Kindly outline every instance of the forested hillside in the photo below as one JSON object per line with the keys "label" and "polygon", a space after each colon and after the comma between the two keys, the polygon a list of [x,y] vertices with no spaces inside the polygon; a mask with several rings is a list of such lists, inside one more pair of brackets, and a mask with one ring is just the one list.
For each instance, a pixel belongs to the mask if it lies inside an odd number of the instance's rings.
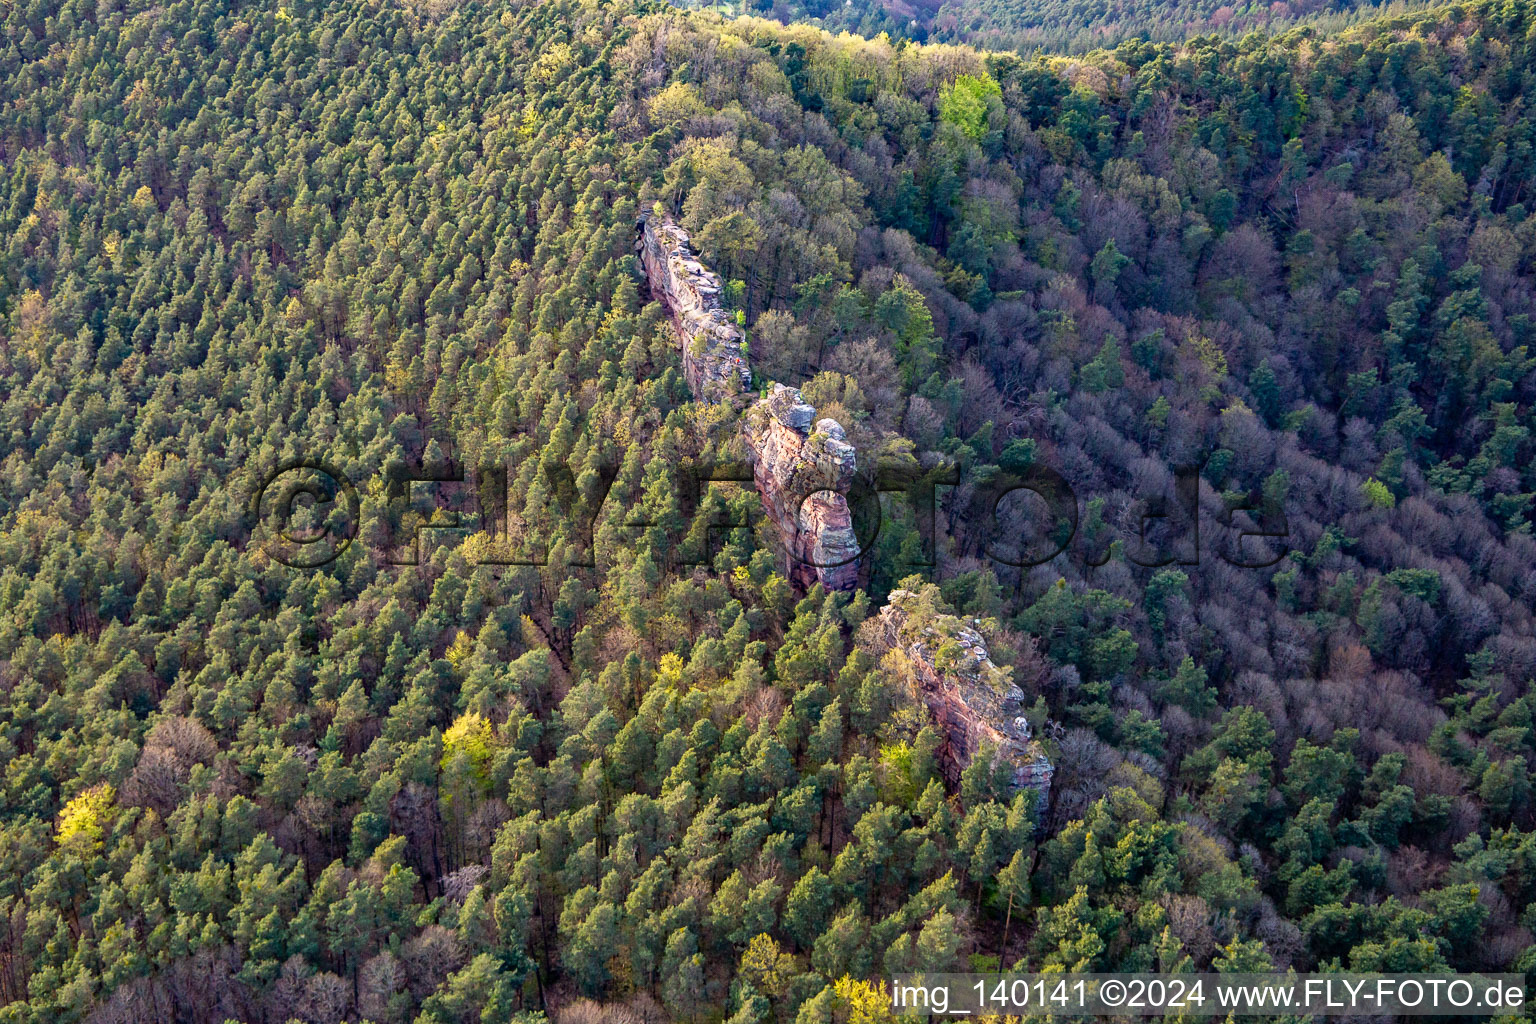
{"label": "forested hillside", "polygon": [[985,48],[1081,53],[1104,47],[1113,47],[1125,40],[1179,41],[1206,34],[1237,37],[1253,31],[1275,32],[1303,24],[1314,25],[1330,32],[1361,21],[1428,7],[1429,3],[1346,0],[1274,0],[1234,4],[1211,0],[1183,0],[1173,4],[1158,0],[1074,0],[1065,4],[1055,0],[945,0],[928,25],[927,39],[966,43]]}
{"label": "forested hillside", "polygon": [[1251,32],[1276,32],[1308,24],[1330,33],[1375,18],[1429,8],[1434,0],[1254,0],[1241,4],[1216,0],[896,0],[676,0],[672,1],[682,8],[710,10],[729,15],[763,15],[784,23],[809,22],[834,33],[849,32],[871,38],[884,34],[891,40],[914,42],[947,42],[1031,54],[1038,52],[1081,54],[1101,48],[1113,48],[1125,40],[1182,41],[1203,35],[1238,37]]}
{"label": "forested hillside", "polygon": [[[634,3],[172,3],[21,0],[2,9],[0,119],[0,1022],[462,1022],[547,1011],[562,1022],[878,1020],[876,981],[898,970],[1512,969],[1536,965],[1536,735],[1533,502],[1536,19],[1514,0],[1450,6],[1347,29],[1032,58],[875,41]],[[633,257],[635,216],[659,205],[689,231],[744,325],[755,379],[794,382],[874,465],[944,480],[929,568],[921,522],[895,494],[855,593],[795,592],[769,528],[737,527],[758,505],[748,488],[693,489],[697,468],[741,458],[736,409],[692,400],[671,326]],[[908,658],[882,644],[873,615],[903,580],[919,622],[976,618],[994,659],[1024,691],[1057,773],[1044,819],[982,764],[947,788]],[[261,509],[262,486],[299,463],[325,467],[355,487],[354,541],[319,568],[295,568]],[[1037,567],[996,535],[1027,536],[1020,506],[978,517],[989,482],[1049,469],[1076,491],[1080,519],[1063,552]],[[389,482],[504,466],[504,500],[468,502],[457,531],[410,528],[451,523],[449,488]],[[1182,495],[1194,481],[1200,538],[1175,514],[1141,541],[1147,498]],[[305,525],[346,533],[340,491]]]}

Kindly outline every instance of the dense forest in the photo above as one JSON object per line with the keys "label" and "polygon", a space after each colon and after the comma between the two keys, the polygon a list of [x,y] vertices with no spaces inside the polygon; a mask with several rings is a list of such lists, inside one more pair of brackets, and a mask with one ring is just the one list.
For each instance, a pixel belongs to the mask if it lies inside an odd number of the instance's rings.
{"label": "dense forest", "polygon": [[[1069,59],[870,39],[635,2],[15,0],[0,16],[0,1022],[431,1022],[841,1024],[884,1019],[878,980],[902,970],[1526,970],[1536,968],[1536,538],[1536,214],[1536,11],[1513,0],[1447,5],[1326,32],[1122,44]],[[690,396],[673,330],[633,256],[635,217],[659,206],[688,230],[744,324],[755,379],[794,382],[873,465],[942,483],[933,531],[894,493],[854,593],[797,592],[749,488],[690,488],[696,468],[741,457],[736,409]],[[1029,701],[1057,773],[1047,807],[1009,791],[983,763],[946,786],[909,662],[871,627],[888,591],[913,589],[920,617],[973,619]],[[326,466],[354,487],[355,540],[318,569],[289,566],[259,508],[263,484],[299,463]],[[1075,531],[1016,504],[977,516],[992,481],[1049,469],[1077,493]],[[500,499],[449,510],[452,467],[503,467]],[[312,531],[342,530],[347,501],[300,507]],[[1169,495],[1177,511],[1148,533],[1145,516]]]}
{"label": "dense forest", "polygon": [[907,0],[683,0],[673,0],[679,7],[710,10],[727,15],[762,15],[786,23],[810,23],[831,31],[915,42],[947,42],[1024,53],[1082,54],[1128,41],[1185,41],[1201,35],[1236,37],[1255,31],[1272,33],[1307,24],[1331,32],[1388,14],[1397,15],[1430,7],[1434,0],[1251,0],[1242,4],[1217,0]]}
{"label": "dense forest", "polygon": [[1275,32],[1306,23],[1331,31],[1364,20],[1428,6],[1418,2],[1363,2],[1359,0],[1275,0],[1235,4],[1209,0],[1185,0],[1174,4],[1153,0],[1075,0],[1066,4],[1051,0],[945,0],[927,26],[927,39],[968,43],[975,46],[1018,50],[1082,53],[1131,39],[1177,41],[1203,34],[1238,36],[1255,31]]}

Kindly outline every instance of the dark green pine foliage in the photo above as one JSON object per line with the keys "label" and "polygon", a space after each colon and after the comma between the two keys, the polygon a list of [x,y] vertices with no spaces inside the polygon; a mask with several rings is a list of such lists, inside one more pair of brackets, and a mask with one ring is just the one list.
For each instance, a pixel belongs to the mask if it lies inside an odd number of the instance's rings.
{"label": "dark green pine foliage", "polygon": [[[1536,894],[1533,673],[1533,158],[1531,12],[1496,1],[1407,14],[1335,32],[1124,45],[1070,62],[887,43],[621,3],[33,3],[5,6],[0,52],[0,1017],[8,1021],[497,1021],[586,998],[681,1020],[838,1020],[888,973],[1011,963],[1088,970],[1529,970]],[[935,542],[897,495],[875,544],[868,591],[796,594],[773,544],[750,492],[689,487],[687,468],[740,454],[734,411],[691,401],[668,319],[644,289],[632,253],[634,216],[660,202],[728,275],[759,372],[796,383],[861,452],[907,469],[916,497],[951,463],[966,481],[939,505]],[[1058,767],[1045,824],[983,764],[946,787],[937,732],[870,618],[904,580],[930,610],[977,618]],[[286,567],[250,501],[271,474],[317,460],[356,485],[355,542],[320,570]],[[1048,566],[1020,573],[1007,547],[1029,534],[1023,506],[971,515],[977,484],[1043,467],[1059,472],[1080,498],[1077,533],[1051,523],[1033,550],[1064,549]],[[1139,500],[1188,485],[1203,517],[1198,545],[1173,515],[1141,537]],[[298,513],[312,531],[349,525],[340,501]],[[470,479],[390,490],[390,474],[445,475],[461,466]],[[935,559],[937,588],[910,578]]]}

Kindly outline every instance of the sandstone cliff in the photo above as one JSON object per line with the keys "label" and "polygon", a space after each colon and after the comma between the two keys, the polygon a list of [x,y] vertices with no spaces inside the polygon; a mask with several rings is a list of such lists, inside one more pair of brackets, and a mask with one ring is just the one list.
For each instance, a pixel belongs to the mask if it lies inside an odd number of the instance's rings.
{"label": "sandstone cliff", "polygon": [[[858,545],[846,496],[856,470],[854,450],[836,420],[819,419],[798,389],[775,383],[745,414],[741,429],[752,461],[754,484],[788,554],[790,579],[803,590],[818,582],[830,590],[849,590],[859,586]],[[993,663],[981,634],[955,617],[922,613],[915,594],[897,589],[879,616],[888,642],[905,650],[914,662],[922,695],[946,740],[939,753],[943,769],[952,787],[983,746],[991,745],[1011,767],[1014,785],[1038,792],[1037,811],[1043,820],[1054,769],[1023,715],[1023,692]],[[699,401],[724,402],[749,391],[752,380],[741,332],[720,303],[721,281],[696,259],[685,231],[665,218],[645,217],[637,223],[637,251],[653,294],[670,312],[681,345],[686,379]]]}
{"label": "sandstone cliff", "polygon": [[743,424],[743,433],[752,456],[754,480],[767,513],[777,527],[786,550],[791,553],[790,570],[792,581],[805,588],[818,581],[829,590],[852,589],[858,585],[858,544],[845,495],[856,471],[854,448],[846,443],[843,428],[833,419],[815,420],[815,412],[796,389],[775,383],[767,396],[749,410]]}
{"label": "sandstone cliff", "polygon": [[[845,493],[855,471],[854,449],[846,443],[842,426],[830,418],[815,422],[815,410],[803,401],[798,390],[777,384],[747,412],[742,429],[753,464],[754,480],[766,512],[775,525],[790,556],[790,578],[803,589],[818,581],[828,589],[847,590],[858,586],[857,545]],[[670,311],[682,348],[685,377],[699,401],[722,402],[744,393],[752,383],[742,334],[720,303],[721,279],[701,265],[689,246],[688,234],[669,220],[652,216],[638,221],[636,248],[654,297]]]}
{"label": "sandstone cliff", "polygon": [[654,297],[664,305],[672,316],[681,346],[685,376],[695,396],[701,401],[716,402],[729,400],[751,387],[751,374],[745,350],[743,333],[720,303],[721,282],[718,276],[701,265],[690,248],[688,233],[671,221],[645,216],[638,221],[636,248]]}
{"label": "sandstone cliff", "polygon": [[1055,768],[1033,736],[1024,712],[1024,694],[1008,675],[992,662],[985,640],[975,628],[952,616],[929,614],[919,607],[918,595],[906,590],[893,591],[879,618],[887,642],[905,651],[914,663],[921,694],[946,739],[939,752],[941,765],[951,786],[958,785],[961,773],[985,745],[991,745],[1010,766],[1015,787],[1033,789],[1037,794],[1037,816],[1043,820]]}

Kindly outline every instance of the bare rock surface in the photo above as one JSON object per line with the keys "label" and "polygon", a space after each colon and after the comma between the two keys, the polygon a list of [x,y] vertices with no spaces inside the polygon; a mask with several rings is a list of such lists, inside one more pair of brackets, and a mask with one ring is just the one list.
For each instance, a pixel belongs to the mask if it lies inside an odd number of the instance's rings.
{"label": "bare rock surface", "polygon": [[737,397],[750,387],[752,376],[744,348],[745,336],[719,301],[722,289],[720,278],[700,263],[689,246],[689,235],[670,220],[645,217],[638,224],[636,249],[655,297],[662,302],[671,315],[681,345],[685,377],[693,393],[701,401],[718,402]]}
{"label": "bare rock surface", "polygon": [[[789,558],[791,580],[804,589],[819,581],[826,589],[849,590],[858,586],[858,547],[845,494],[856,468],[854,450],[847,442],[843,427],[833,419],[816,420],[815,412],[796,389],[776,384],[744,417],[743,432],[753,464],[754,479],[766,512],[777,528]],[[649,216],[638,221],[636,248],[653,294],[670,312],[682,349],[685,376],[696,398],[706,402],[727,402],[749,390],[752,380],[742,333],[720,303],[721,279],[700,263],[690,247],[687,232],[668,219]]]}
{"label": "bare rock surface", "polygon": [[982,633],[955,616],[925,614],[919,607],[917,595],[907,590],[894,590],[879,617],[887,642],[905,651],[914,664],[922,696],[946,740],[939,752],[941,766],[951,786],[958,786],[961,774],[985,745],[990,745],[1010,766],[1015,787],[1037,792],[1036,811],[1043,818],[1055,769],[1040,743],[1034,738],[1024,712],[1024,694],[1006,671],[994,664]]}
{"label": "bare rock surface", "polygon": [[855,450],[845,442],[842,426],[830,419],[815,420],[815,412],[796,389],[775,383],[767,396],[748,411],[742,427],[753,463],[754,480],[766,511],[778,529],[785,548],[792,553],[791,578],[803,588],[819,582],[829,590],[851,590],[858,585],[858,544],[845,495],[856,471]]}

